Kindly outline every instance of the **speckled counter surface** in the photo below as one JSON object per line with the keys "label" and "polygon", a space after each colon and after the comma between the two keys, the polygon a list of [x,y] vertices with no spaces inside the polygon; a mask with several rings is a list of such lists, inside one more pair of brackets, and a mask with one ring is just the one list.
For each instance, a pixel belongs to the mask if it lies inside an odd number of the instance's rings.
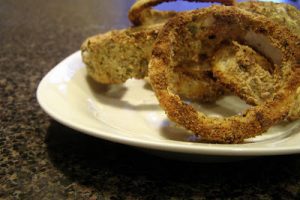
{"label": "speckled counter surface", "polygon": [[35,93],[39,82],[46,73],[61,60],[78,49],[82,41],[88,36],[114,28],[121,28],[130,25],[126,18],[128,9],[133,1],[117,0],[106,1],[102,0],[53,0],[49,1],[31,0],[24,1],[10,0],[0,0],[0,162],[0,199],[157,199],[279,199],[300,199],[300,155],[283,156],[258,158],[244,161],[229,163],[195,163],[174,161],[149,155],[134,148],[108,142],[82,134],[60,124],[52,119],[42,111],[37,102]]}

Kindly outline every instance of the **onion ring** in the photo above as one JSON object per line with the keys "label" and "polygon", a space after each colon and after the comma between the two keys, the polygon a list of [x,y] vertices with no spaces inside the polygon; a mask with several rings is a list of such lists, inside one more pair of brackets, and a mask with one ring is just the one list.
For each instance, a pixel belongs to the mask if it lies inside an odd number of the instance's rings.
{"label": "onion ring", "polygon": [[[132,6],[129,11],[128,16],[129,20],[136,26],[141,25],[147,25],[157,23],[161,23],[165,22],[170,18],[176,15],[179,12],[171,11],[160,11],[152,9],[152,7],[160,4],[164,2],[168,2],[177,1],[175,0],[137,0]],[[221,3],[221,4],[230,6],[235,4],[235,0],[186,0],[184,1],[193,2],[202,2]]]}
{"label": "onion ring", "polygon": [[[262,16],[252,14],[246,11],[234,7],[216,6],[189,12],[182,13],[171,19],[162,29],[155,43],[149,65],[149,77],[152,86],[161,106],[171,120],[200,136],[205,141],[220,143],[239,143],[248,138],[261,134],[274,124],[278,123],[284,119],[293,103],[296,95],[296,91],[300,84],[300,43],[299,38],[292,34],[286,28],[282,27]],[[178,55],[185,53],[189,59],[189,52],[180,52],[180,46],[190,44],[202,45],[209,44],[212,52],[216,50],[221,45],[229,41],[237,41],[259,49],[257,45],[248,40],[249,35],[261,37],[269,41],[271,46],[280,53],[279,64],[284,80],[280,88],[275,94],[273,98],[247,110],[240,115],[224,118],[209,117],[181,100],[181,98],[168,89],[169,81],[169,74],[174,73],[175,67],[182,61],[175,59],[183,57]],[[198,48],[198,55],[202,52]]]}
{"label": "onion ring", "polygon": [[[271,71],[262,69],[269,63],[259,63],[257,59],[262,57],[254,51],[249,51],[249,47],[245,47],[241,45],[229,45],[219,50],[214,56],[212,67],[214,76],[216,76],[219,81],[237,95],[251,105],[257,105],[263,102],[267,99],[272,98],[282,79],[278,74],[268,72]],[[246,9],[250,12],[264,15],[273,21],[285,26],[293,33],[297,34],[300,38],[300,11],[296,8],[287,4],[281,4],[269,2],[245,2],[239,4],[239,8]],[[295,103],[286,119],[293,120],[300,118],[300,110],[299,106],[300,102],[300,96],[295,98]],[[273,65],[272,59],[269,64]],[[275,70],[276,70],[276,65],[274,65]]]}

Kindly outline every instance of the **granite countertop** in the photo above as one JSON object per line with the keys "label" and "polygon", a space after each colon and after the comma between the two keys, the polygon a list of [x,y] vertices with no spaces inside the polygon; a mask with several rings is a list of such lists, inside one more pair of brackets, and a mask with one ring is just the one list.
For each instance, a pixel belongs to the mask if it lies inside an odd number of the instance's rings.
{"label": "granite countertop", "polygon": [[0,6],[0,139],[0,199],[134,199],[274,199],[300,199],[300,155],[265,157],[256,158],[237,162],[219,163],[197,163],[178,161],[161,158],[145,153],[134,148],[102,140],[80,133],[62,125],[49,117],[39,106],[36,99],[36,89],[43,76],[61,60],[78,49],[83,40],[88,36],[114,28],[122,28],[128,26],[127,11],[133,1],[117,0],[106,1],[96,0],[63,0],[40,1],[36,0],[19,1],[15,0],[3,0]]}

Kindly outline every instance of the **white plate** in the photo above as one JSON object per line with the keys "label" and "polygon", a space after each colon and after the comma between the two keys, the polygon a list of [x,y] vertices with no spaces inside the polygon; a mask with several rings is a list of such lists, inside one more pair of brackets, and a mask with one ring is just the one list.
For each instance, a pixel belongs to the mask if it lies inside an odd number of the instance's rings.
{"label": "white plate", "polygon": [[[52,117],[63,124],[87,134],[104,139],[149,150],[164,156],[170,156],[181,159],[187,159],[197,160],[203,157],[222,157],[226,159],[233,157],[239,157],[273,155],[291,154],[300,152],[300,135],[299,120],[292,123],[283,123],[272,128],[266,133],[261,136],[248,140],[243,144],[212,144],[202,143],[191,134],[184,130],[176,127],[169,121],[162,110],[159,106],[156,98],[149,85],[143,80],[129,80],[124,85],[104,86],[95,83],[87,77],[86,69],[81,60],[80,52],[78,51],[67,58],[60,63],[45,76],[38,87],[37,94],[38,101],[43,109]],[[235,97],[225,97],[212,105],[203,105],[198,107],[209,115],[219,115],[228,116],[239,112],[247,106],[244,103]]]}

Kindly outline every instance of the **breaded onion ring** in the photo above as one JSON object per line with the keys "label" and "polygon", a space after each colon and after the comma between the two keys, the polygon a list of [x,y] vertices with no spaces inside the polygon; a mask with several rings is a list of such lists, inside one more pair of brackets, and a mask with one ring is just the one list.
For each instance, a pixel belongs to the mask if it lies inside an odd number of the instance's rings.
{"label": "breaded onion ring", "polygon": [[[136,26],[141,25],[147,25],[157,23],[161,23],[165,22],[170,18],[176,15],[177,12],[173,11],[160,11],[153,9],[152,8],[152,7],[160,4],[166,2],[170,2],[175,1],[177,0],[137,0],[132,6],[129,11],[128,16],[129,20]],[[184,1],[193,2],[204,2],[219,3],[230,6],[235,4],[235,0],[186,0]]]}
{"label": "breaded onion ring", "polygon": [[[276,72],[276,65],[274,65],[271,59],[269,63],[263,56],[246,46],[238,44],[233,44],[222,47],[214,56],[214,60],[212,66],[214,76],[234,93],[250,104],[257,105],[263,102],[267,99],[272,98],[275,92],[281,83],[282,79]],[[300,37],[300,11],[296,8],[287,4],[281,4],[269,2],[245,2],[239,4],[239,7],[255,13],[264,15],[273,21],[285,26],[289,29]],[[294,106],[290,110],[290,114],[286,117],[290,120],[294,120],[300,118],[300,96],[295,98]],[[268,69],[263,69],[269,65]]]}
{"label": "breaded onion ring", "polygon": [[[234,7],[216,6],[212,7],[179,14],[168,22],[161,31],[154,46],[151,59],[149,65],[149,75],[150,81],[160,104],[170,119],[198,135],[205,141],[221,143],[238,143],[246,139],[263,133],[271,126],[283,120],[288,113],[294,101],[296,95],[296,91],[300,84],[300,42],[298,38],[285,28],[278,25],[262,16],[252,14],[246,11]],[[273,50],[279,52],[280,57],[276,59],[284,80],[272,98],[254,107],[248,109],[240,115],[223,118],[209,117],[181,100],[178,95],[169,90],[170,74],[174,73],[174,69],[182,63],[183,53],[186,59],[193,60],[195,53],[202,54],[202,48],[198,47],[209,44],[212,53],[225,43],[232,41],[236,41],[240,43],[244,43],[254,48],[259,50],[259,39],[254,42],[249,40],[253,37],[268,41]],[[193,44],[196,49],[192,48],[187,52],[180,51],[182,46],[185,46]]]}

